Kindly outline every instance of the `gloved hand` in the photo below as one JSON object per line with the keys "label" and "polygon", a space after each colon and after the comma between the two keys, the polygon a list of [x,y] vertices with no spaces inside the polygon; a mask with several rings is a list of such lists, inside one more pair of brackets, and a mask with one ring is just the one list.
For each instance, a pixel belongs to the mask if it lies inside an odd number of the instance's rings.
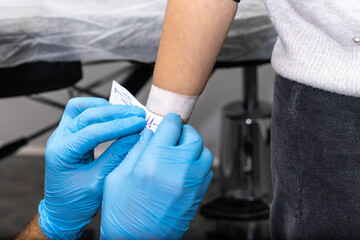
{"label": "gloved hand", "polygon": [[105,181],[103,197],[101,225],[101,239],[180,239],[189,227],[189,222],[194,216],[198,207],[210,183],[212,176],[211,168],[212,162],[212,154],[208,149],[203,147],[203,143],[201,138],[194,128],[188,125],[183,126],[180,118],[174,114],[167,114],[154,135],[150,130],[146,129],[142,133],[139,141],[128,154],[122,163],[107,176]]}
{"label": "gloved hand", "polygon": [[[69,101],[59,125],[48,141],[45,156],[46,162],[44,198],[39,205],[38,209],[40,217],[39,223],[42,230],[50,239],[75,239],[79,238],[84,228],[96,214],[101,205],[104,181],[106,176],[121,162],[127,153],[139,139],[139,133],[145,126],[146,122],[144,118],[145,112],[140,108],[133,106],[113,106],[104,99],[94,98],[76,98]],[[101,143],[112,140],[119,138],[98,158],[94,161],[93,149]]]}

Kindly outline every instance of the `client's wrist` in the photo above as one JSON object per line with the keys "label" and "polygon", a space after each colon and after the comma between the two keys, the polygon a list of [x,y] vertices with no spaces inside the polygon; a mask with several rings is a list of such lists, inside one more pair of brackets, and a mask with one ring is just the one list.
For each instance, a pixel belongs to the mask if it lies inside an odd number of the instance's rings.
{"label": "client's wrist", "polygon": [[189,96],[172,92],[167,90],[162,89],[154,85],[152,85],[146,106],[148,110],[157,115],[164,116],[169,113],[177,113],[180,117],[184,123],[187,123],[193,110],[195,106],[199,96]]}

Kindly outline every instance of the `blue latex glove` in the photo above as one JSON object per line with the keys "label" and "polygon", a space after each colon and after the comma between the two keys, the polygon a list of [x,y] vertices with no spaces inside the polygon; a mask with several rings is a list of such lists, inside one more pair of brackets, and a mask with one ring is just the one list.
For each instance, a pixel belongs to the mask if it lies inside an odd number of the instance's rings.
{"label": "blue latex glove", "polygon": [[[50,239],[75,239],[79,238],[84,228],[96,214],[100,207],[102,199],[103,185],[105,178],[123,159],[127,153],[135,144],[139,138],[138,132],[142,130],[146,123],[144,118],[145,112],[140,108],[133,106],[113,106],[104,99],[94,98],[76,98],[69,101],[59,125],[48,141],[45,156],[46,162],[44,198],[39,205],[38,209],[40,217],[39,223],[42,230]],[[98,158],[94,162],[93,149],[101,143],[119,138]]]}
{"label": "blue latex glove", "polygon": [[142,133],[139,141],[129,153],[121,164],[106,177],[104,188],[101,224],[101,239],[180,239],[189,227],[189,222],[194,216],[201,201],[210,183],[212,176],[211,167],[213,158],[211,153],[208,149],[203,147],[202,139],[193,127],[186,125],[182,126],[181,118],[174,114],[167,114],[154,135],[148,128]]}

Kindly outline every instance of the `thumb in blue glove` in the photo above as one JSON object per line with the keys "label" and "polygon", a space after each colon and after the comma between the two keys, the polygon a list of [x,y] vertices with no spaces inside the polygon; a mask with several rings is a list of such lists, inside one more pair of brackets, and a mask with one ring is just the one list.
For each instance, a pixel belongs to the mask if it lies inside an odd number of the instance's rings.
{"label": "thumb in blue glove", "polygon": [[[39,223],[43,232],[51,239],[75,239],[79,238],[84,228],[96,214],[101,205],[104,179],[123,159],[127,153],[139,139],[137,132],[141,131],[146,123],[144,119],[145,113],[142,109],[132,106],[113,106],[104,99],[92,98],[76,98],[69,101],[59,125],[48,141],[46,151],[45,196],[39,205]],[[119,138],[97,159],[93,160],[93,150],[98,144]]]}
{"label": "thumb in blue glove", "polygon": [[193,127],[186,125],[182,126],[181,118],[174,114],[168,114],[163,121],[154,135],[150,130],[145,129],[138,142],[118,167],[106,177],[104,188],[101,225],[101,239],[180,239],[189,227],[189,222],[193,218],[200,203],[210,183],[212,176],[211,168],[213,156],[208,149],[203,147],[203,143],[201,138]]}

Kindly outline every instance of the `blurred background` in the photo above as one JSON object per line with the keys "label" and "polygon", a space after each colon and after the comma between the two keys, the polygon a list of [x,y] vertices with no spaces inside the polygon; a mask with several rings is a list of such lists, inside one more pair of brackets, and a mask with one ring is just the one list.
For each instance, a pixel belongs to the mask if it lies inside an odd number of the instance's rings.
{"label": "blurred background", "polygon": [[[34,0],[31,4],[26,0],[0,0],[0,73],[9,70],[13,74],[0,75],[0,92],[6,95],[6,86],[24,83],[28,76],[25,71],[23,80],[18,74],[16,66],[34,62],[56,62],[79,61],[85,63],[97,60],[96,64],[82,64],[83,78],[75,86],[85,87],[110,73],[123,70],[124,74],[120,74],[114,79],[121,84],[128,76],[127,68],[132,64],[128,60],[134,60],[152,64],[155,60],[166,1],[155,0],[147,1],[145,5],[142,0],[107,1],[101,3],[97,0],[62,1]],[[221,166],[221,146],[227,139],[221,138],[222,124],[222,109],[227,103],[244,99],[245,87],[256,87],[258,100],[271,103],[273,96],[273,86],[275,75],[269,63],[276,34],[267,15],[262,0],[240,2],[238,12],[218,60],[222,65],[212,75],[194,110],[189,123],[196,128],[204,140],[204,144],[211,150],[214,156],[214,178],[206,197],[204,203],[220,195],[219,165]],[[44,154],[47,140],[53,130],[32,141],[13,155],[0,160],[0,240],[12,238],[21,231],[37,211],[37,206],[43,197],[44,165]],[[0,146],[22,136],[28,136],[47,125],[60,119],[63,110],[32,101],[27,96],[5,97],[0,95]],[[269,154],[268,149],[269,141],[262,139],[263,133],[254,134],[254,142],[238,143],[239,155],[248,157],[230,160],[236,162],[252,159],[256,165],[265,161],[268,173]],[[207,219],[198,212],[184,239],[234,239],[210,232],[217,226],[231,233],[216,221]],[[255,187],[258,192],[249,198],[242,195],[235,205],[221,204],[229,212],[239,211],[241,218],[252,209],[260,209],[250,204],[263,197],[263,191],[270,193],[271,189],[259,185]],[[234,199],[234,189],[230,188],[233,179],[245,174],[254,177],[245,181],[244,191],[248,192],[247,186],[259,181],[270,181],[253,173],[258,169],[245,173],[234,167],[228,179],[223,178],[221,189]],[[241,226],[232,235],[237,239],[268,239],[268,229],[264,233],[265,238],[256,238],[257,224],[252,221],[238,223],[236,219],[230,226]],[[47,91],[38,95],[65,104],[69,98],[68,90]],[[83,239],[97,239],[99,235],[100,216],[98,215],[85,230]],[[145,106],[151,84],[150,79],[135,97]],[[111,85],[110,81],[91,91],[103,96],[109,96]],[[245,126],[244,117],[253,119],[255,129],[262,124],[256,122],[257,118],[245,111],[239,122]],[[109,144],[104,144],[95,149],[95,156],[101,154]],[[265,204],[266,211],[261,220],[267,225],[269,202]],[[246,131],[232,132],[241,139]],[[266,151],[256,148],[262,144],[266,145]],[[244,79],[244,69],[248,69],[248,79]],[[238,182],[233,186],[236,188],[243,184]],[[265,117],[269,119],[269,113]]]}

